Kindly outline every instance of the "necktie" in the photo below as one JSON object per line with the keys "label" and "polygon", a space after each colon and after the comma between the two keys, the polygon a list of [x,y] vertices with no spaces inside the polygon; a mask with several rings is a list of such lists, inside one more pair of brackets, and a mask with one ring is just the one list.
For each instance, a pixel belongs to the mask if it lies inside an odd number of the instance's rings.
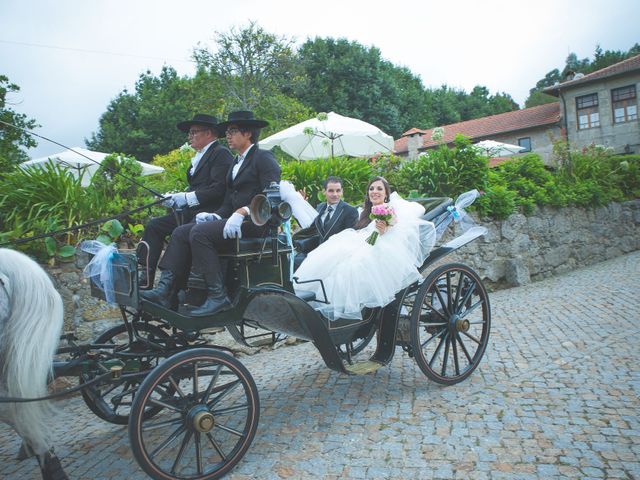
{"label": "necktie", "polygon": [[235,179],[240,167],[240,163],[242,162],[243,158],[241,155],[238,155],[235,160],[232,170],[232,179]]}
{"label": "necktie", "polygon": [[330,221],[333,209],[333,206],[328,206],[326,215],[323,222],[323,226],[326,227]]}

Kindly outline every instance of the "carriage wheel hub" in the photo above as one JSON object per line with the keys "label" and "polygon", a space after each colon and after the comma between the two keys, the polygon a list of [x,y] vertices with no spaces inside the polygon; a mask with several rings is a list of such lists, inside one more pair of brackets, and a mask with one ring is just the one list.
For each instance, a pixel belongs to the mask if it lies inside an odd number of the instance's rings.
{"label": "carriage wheel hub", "polygon": [[468,320],[466,319],[459,319],[457,320],[456,321],[456,327],[457,331],[467,332],[469,330],[470,324]]}
{"label": "carriage wheel hub", "polygon": [[191,425],[194,430],[202,433],[206,433],[212,430],[215,424],[214,416],[205,406],[199,405],[192,409],[188,416],[190,420]]}

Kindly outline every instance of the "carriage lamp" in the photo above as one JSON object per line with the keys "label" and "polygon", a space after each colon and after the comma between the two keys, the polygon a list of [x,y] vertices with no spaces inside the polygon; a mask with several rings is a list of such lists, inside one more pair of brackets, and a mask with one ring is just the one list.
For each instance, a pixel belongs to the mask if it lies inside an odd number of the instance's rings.
{"label": "carriage lamp", "polygon": [[255,196],[250,204],[251,218],[254,224],[261,226],[268,223],[272,226],[278,226],[282,223],[290,219],[292,215],[292,209],[289,203],[282,201],[280,194],[279,183],[273,182],[260,194]]}
{"label": "carriage lamp", "polygon": [[278,227],[283,223],[289,220],[292,215],[292,209],[290,204],[282,200],[278,182],[273,182],[260,194],[255,196],[252,200],[250,207],[251,219],[255,225],[260,226],[268,224],[270,229],[271,242],[272,248],[272,261],[273,265],[278,265]]}

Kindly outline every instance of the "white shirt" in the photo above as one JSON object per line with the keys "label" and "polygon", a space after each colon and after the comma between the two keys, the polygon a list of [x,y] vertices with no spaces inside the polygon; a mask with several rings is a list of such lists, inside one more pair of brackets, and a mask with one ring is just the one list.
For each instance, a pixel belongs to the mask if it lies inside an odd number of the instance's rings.
{"label": "white shirt", "polygon": [[195,156],[191,159],[191,164],[192,164],[190,172],[191,176],[195,172],[199,163],[199,162],[205,153],[208,149],[216,140],[214,140],[208,144],[203,148],[201,150],[197,151]]}
{"label": "white shirt", "polygon": [[232,169],[232,179],[235,179],[236,176],[243,163],[246,156],[250,149],[252,148],[254,144],[251,144],[242,154],[238,155],[237,163],[235,163]]}

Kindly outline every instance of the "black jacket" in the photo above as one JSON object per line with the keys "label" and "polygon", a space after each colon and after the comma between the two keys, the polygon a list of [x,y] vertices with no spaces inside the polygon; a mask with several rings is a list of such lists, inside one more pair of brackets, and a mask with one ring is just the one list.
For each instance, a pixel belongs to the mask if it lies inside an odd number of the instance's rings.
{"label": "black jacket", "polygon": [[328,224],[326,227],[321,223],[326,212],[327,204],[326,202],[317,205],[316,209],[319,213],[312,225],[296,233],[294,243],[297,253],[295,257],[294,268],[298,268],[308,253],[325,241],[331,236],[344,230],[349,228],[353,228],[358,219],[358,212],[356,208],[341,200],[336,207]]}
{"label": "black jacket", "polygon": [[187,170],[187,179],[189,184],[187,191],[194,191],[198,200],[199,205],[191,209],[195,212],[206,211],[212,211],[220,207],[225,197],[226,187],[226,177],[229,169],[233,162],[233,156],[228,148],[215,141],[207,150],[199,162],[193,174],[190,173],[191,167]]}
{"label": "black jacket", "polygon": [[226,191],[224,200],[222,206],[214,212],[222,218],[228,218],[239,208],[245,206],[249,206],[254,196],[260,193],[273,182],[280,182],[281,169],[271,151],[259,149],[257,145],[253,145],[243,162],[234,180],[232,176],[233,165],[229,169],[226,178]]}
{"label": "black jacket", "polygon": [[327,206],[326,202],[319,204],[316,208],[319,214],[314,221],[315,226],[319,235],[319,243],[326,241],[330,236],[348,228],[352,228],[358,220],[358,212],[356,208],[341,200],[337,205],[329,221],[328,225],[323,225],[322,222],[326,212]]}

